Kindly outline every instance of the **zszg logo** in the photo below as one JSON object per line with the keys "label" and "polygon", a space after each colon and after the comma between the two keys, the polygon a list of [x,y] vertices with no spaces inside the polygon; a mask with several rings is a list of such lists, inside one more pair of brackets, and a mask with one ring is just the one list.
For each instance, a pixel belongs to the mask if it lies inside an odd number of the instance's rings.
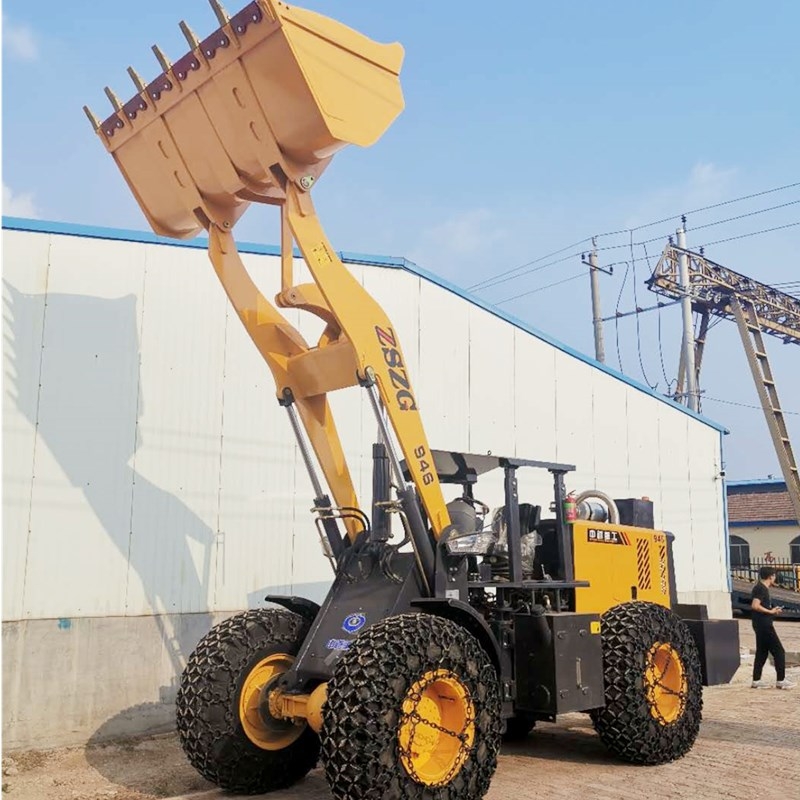
{"label": "zszg logo", "polygon": [[352,634],[357,633],[366,623],[366,618],[364,614],[360,613],[354,613],[345,618],[342,627],[345,632]]}

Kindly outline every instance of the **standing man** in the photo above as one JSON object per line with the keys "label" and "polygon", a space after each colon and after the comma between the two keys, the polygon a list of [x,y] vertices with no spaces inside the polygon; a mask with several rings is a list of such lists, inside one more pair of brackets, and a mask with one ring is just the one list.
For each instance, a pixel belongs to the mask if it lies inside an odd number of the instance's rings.
{"label": "standing man", "polygon": [[772,607],[769,589],[775,582],[776,570],[769,566],[763,566],[759,572],[760,579],[753,588],[751,596],[752,622],[756,639],[756,650],[751,688],[768,688],[767,682],[761,680],[762,670],[770,653],[773,657],[777,678],[776,689],[792,689],[797,685],[785,678],[785,651],[773,625],[773,617],[781,613],[782,607]]}

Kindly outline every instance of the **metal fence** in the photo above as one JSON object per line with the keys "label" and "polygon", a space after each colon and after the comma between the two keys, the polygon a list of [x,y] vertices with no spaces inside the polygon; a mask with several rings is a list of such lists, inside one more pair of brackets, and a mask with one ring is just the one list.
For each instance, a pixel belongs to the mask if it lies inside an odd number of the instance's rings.
{"label": "metal fence", "polygon": [[754,582],[758,580],[760,567],[768,566],[776,570],[776,586],[785,589],[800,592],[800,564],[794,564],[784,561],[759,558],[761,559],[749,559],[748,563],[736,565],[731,568],[732,577]]}

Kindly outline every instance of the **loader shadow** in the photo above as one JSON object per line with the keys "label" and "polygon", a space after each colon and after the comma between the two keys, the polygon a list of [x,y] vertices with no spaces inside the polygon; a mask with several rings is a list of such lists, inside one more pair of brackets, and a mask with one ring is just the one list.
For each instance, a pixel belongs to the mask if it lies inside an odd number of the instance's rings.
{"label": "loader shadow", "polygon": [[[150,796],[167,798],[212,790],[217,788],[199,775],[184,757],[176,733],[162,736],[138,737],[119,742],[108,742],[90,743],[84,752],[88,763],[114,785],[130,792]],[[319,766],[290,788],[258,796],[278,800],[330,800],[331,795],[322,770]],[[211,796],[222,798],[235,797],[217,789]]]}
{"label": "loader shadow", "polygon": [[559,762],[588,764],[613,763],[615,759],[604,746],[595,732],[589,719],[583,715],[575,715],[560,719],[558,724],[539,723],[532,733],[522,740],[504,743],[501,749],[501,757],[500,768],[502,768],[502,757],[527,758]]}
{"label": "loader shadow", "polygon": [[[120,742],[99,741],[90,743],[85,752],[87,762],[111,782],[130,791],[160,797],[169,797],[214,789],[189,764],[183,756],[176,733],[161,736],[139,737]],[[520,759],[579,764],[585,765],[617,763],[600,742],[590,725],[584,725],[580,719],[548,729],[536,730],[524,740],[502,746],[498,767],[499,772],[514,768],[514,763]],[[271,800],[330,800],[331,796],[323,771],[319,764],[306,777],[288,789],[263,795]],[[224,798],[231,796],[221,791],[210,796]]]}
{"label": "loader shadow", "polygon": [[[125,584],[134,588],[137,577],[172,667],[173,679],[159,691],[159,712],[152,713],[163,720],[171,719],[178,678],[199,637],[211,626],[211,615],[200,612],[191,626],[172,623],[184,611],[183,604],[207,598],[215,532],[179,498],[161,488],[135,470],[135,456],[142,443],[140,421],[144,408],[141,381],[136,296],[130,295],[113,299],[49,292],[45,295],[24,294],[3,280],[4,345],[7,352],[6,393],[34,429],[71,484],[82,496],[127,564]],[[104,722],[92,738],[123,735],[140,723],[129,709]],[[66,563],[59,591],[68,594],[71,582],[90,579],[92,570],[103,571],[107,567],[100,560],[77,571]],[[64,528],[36,532],[43,537],[81,537],[80,525],[64,514]],[[201,565],[197,566],[191,549],[202,551]],[[80,510],[72,510],[72,518],[80,519]],[[137,614],[142,602],[132,601]]]}

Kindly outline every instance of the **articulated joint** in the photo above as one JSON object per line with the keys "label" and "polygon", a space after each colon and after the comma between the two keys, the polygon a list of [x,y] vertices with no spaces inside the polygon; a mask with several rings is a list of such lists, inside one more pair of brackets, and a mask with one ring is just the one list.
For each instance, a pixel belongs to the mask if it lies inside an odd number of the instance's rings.
{"label": "articulated joint", "polygon": [[279,689],[275,689],[269,692],[268,699],[269,714],[276,719],[286,719],[296,724],[304,719],[317,734],[321,732],[323,721],[323,709],[327,696],[327,683],[322,683],[309,694],[287,694]]}

